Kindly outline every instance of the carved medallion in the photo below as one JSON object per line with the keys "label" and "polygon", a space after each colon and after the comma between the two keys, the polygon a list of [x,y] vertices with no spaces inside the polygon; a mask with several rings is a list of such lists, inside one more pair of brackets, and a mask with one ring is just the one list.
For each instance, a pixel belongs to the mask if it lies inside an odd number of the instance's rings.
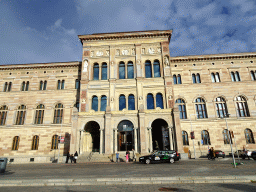
{"label": "carved medallion", "polygon": [[103,56],[103,51],[97,51],[96,54],[96,56]]}

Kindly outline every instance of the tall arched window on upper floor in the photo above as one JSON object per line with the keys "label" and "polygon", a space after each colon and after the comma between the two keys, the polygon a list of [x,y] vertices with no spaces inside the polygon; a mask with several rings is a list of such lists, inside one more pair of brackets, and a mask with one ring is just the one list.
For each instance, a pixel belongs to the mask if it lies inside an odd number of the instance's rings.
{"label": "tall arched window on upper floor", "polygon": [[247,129],[249,128],[245,129],[244,134],[245,132],[245,137],[247,145],[248,144],[254,144],[255,143],[253,135],[253,131],[252,133],[251,129]]}
{"label": "tall arched window on upper floor", "polygon": [[119,79],[125,79],[125,63],[124,62],[120,62],[119,65]]}
{"label": "tall arched window on upper floor", "polygon": [[254,82],[256,79],[256,71],[250,71],[251,77]]}
{"label": "tall arched window on upper floor", "polygon": [[234,83],[235,82],[241,81],[239,72],[237,71],[235,72],[231,71],[230,75],[231,73],[231,79]]}
{"label": "tall arched window on upper floor", "polygon": [[182,84],[181,77],[181,75],[179,73],[177,76],[177,84]]}
{"label": "tall arched window on upper floor", "polygon": [[80,89],[80,83],[79,79],[76,79],[75,84],[75,89]]}
{"label": "tall arched window on upper floor", "polygon": [[147,96],[147,109],[154,109],[154,98],[153,94],[149,93]]}
{"label": "tall arched window on upper floor", "polygon": [[21,85],[21,91],[28,91],[29,87],[29,81],[25,82],[24,80]]}
{"label": "tall arched window on upper floor", "polygon": [[130,94],[128,97],[128,110],[135,110],[135,99],[133,94]]}
{"label": "tall arched window on upper floor", "polygon": [[207,118],[207,115],[206,104],[203,98],[200,97],[195,100],[195,104],[197,116],[198,119],[205,118]]}
{"label": "tall arched window on upper floor", "polygon": [[92,99],[92,108],[94,111],[98,111],[98,97],[97,96],[93,96]]}
{"label": "tall arched window on upper floor", "polygon": [[231,145],[232,143],[233,145],[232,140],[230,133],[226,128],[225,130],[224,128],[223,133],[224,144],[230,144],[230,139],[231,141]]}
{"label": "tall arched window on upper floor", "polygon": [[178,105],[178,106],[180,113],[180,119],[187,119],[186,110],[186,105],[184,100],[182,99],[177,99],[175,103],[179,104]]}
{"label": "tall arched window on upper floor", "polygon": [[182,133],[183,145],[189,145],[189,141],[187,132],[186,131],[182,131]]}
{"label": "tall arched window on upper floor", "polygon": [[39,136],[35,135],[34,137],[33,135],[32,144],[31,150],[38,150],[39,142]]}
{"label": "tall arched window on upper floor", "polygon": [[174,73],[173,78],[173,83],[176,84],[177,84],[177,77]]}
{"label": "tall arched window on upper floor", "polygon": [[16,125],[23,125],[25,120],[26,110],[26,106],[25,105],[21,105],[18,107],[16,121]]}
{"label": "tall arched window on upper floor", "polygon": [[155,60],[153,64],[154,73],[154,77],[161,77],[160,68],[160,64],[158,60]]}
{"label": "tall arched window on upper floor", "polygon": [[152,78],[152,66],[150,61],[148,59],[145,63],[145,77],[148,78]]}
{"label": "tall arched window on upper floor", "polygon": [[238,116],[241,117],[248,117],[250,116],[248,107],[247,102],[245,98],[246,97],[240,96],[239,96],[235,98],[236,107]]}
{"label": "tall arched window on upper floor", "polygon": [[101,95],[101,104],[100,111],[106,111],[107,102],[107,98],[104,94],[102,97]]}
{"label": "tall arched window on upper floor", "polygon": [[12,82],[7,83],[9,82],[5,82],[3,91],[6,92],[10,92],[12,87]]}
{"label": "tall arched window on upper floor", "polygon": [[212,82],[220,82],[220,77],[218,72],[214,73],[211,73],[211,76]]}
{"label": "tall arched window on upper floor", "polygon": [[55,105],[54,113],[54,117],[53,122],[55,124],[62,124],[63,114],[63,105],[60,103],[59,103]]}
{"label": "tall arched window on upper floor", "polygon": [[203,130],[202,132],[201,130],[201,138],[203,142],[203,145],[211,145],[209,133],[207,130]]}
{"label": "tall arched window on upper floor", "polygon": [[99,80],[99,64],[97,63],[95,63],[93,67],[93,80]]}
{"label": "tall arched window on upper floor", "polygon": [[58,135],[54,135],[52,138],[51,149],[54,149],[52,150],[57,149],[58,149]]}
{"label": "tall arched window on upper floor", "polygon": [[156,96],[156,107],[161,107],[159,108],[164,109],[163,102],[163,97],[161,93],[157,93]]}
{"label": "tall arched window on upper floor", "polygon": [[5,104],[4,106],[1,106],[0,109],[0,125],[5,125],[6,121],[7,114],[8,110],[8,108]]}
{"label": "tall arched window on upper floor", "polygon": [[128,70],[127,78],[129,79],[133,79],[134,77],[134,69],[133,62],[129,61],[127,65],[127,72]]}
{"label": "tall arched window on upper floor", "polygon": [[38,124],[43,124],[44,112],[45,107],[43,106],[45,105],[41,104],[39,105],[38,105],[36,109],[35,122],[33,123]]}
{"label": "tall arched window on upper floor", "polygon": [[227,116],[228,112],[226,102],[224,98],[222,97],[217,97],[215,100],[216,111],[217,113],[217,117],[220,118],[228,117],[228,114]]}
{"label": "tall arched window on upper floor", "polygon": [[102,63],[101,77],[101,80],[107,80],[107,63]]}
{"label": "tall arched window on upper floor", "polygon": [[8,86],[8,82],[5,82],[3,92],[7,92]]}
{"label": "tall arched window on upper floor", "polygon": [[201,83],[200,74],[199,73],[195,74],[193,72],[192,76],[192,80],[193,84],[197,83]]}
{"label": "tall arched window on upper floor", "polygon": [[20,138],[19,136],[15,136],[13,139],[12,148],[12,150],[18,150],[19,146]]}
{"label": "tall arched window on upper floor", "polygon": [[126,108],[126,100],[125,95],[120,95],[119,100],[119,109],[120,111]]}

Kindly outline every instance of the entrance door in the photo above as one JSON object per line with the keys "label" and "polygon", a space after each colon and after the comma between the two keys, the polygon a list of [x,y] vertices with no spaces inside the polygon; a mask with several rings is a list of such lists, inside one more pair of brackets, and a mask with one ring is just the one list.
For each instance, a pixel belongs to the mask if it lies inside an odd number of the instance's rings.
{"label": "entrance door", "polygon": [[118,151],[131,151],[134,147],[133,127],[133,125],[130,121],[126,120],[122,121],[121,121],[118,126]]}
{"label": "entrance door", "polygon": [[153,121],[152,126],[152,136],[153,150],[170,150],[169,136],[169,132],[168,125],[166,121],[162,119],[157,119]]}

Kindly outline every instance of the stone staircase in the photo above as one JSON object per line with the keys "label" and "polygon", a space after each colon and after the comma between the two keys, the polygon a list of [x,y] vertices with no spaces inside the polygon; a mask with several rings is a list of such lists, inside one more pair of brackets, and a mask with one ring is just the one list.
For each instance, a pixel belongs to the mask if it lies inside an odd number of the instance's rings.
{"label": "stone staircase", "polygon": [[87,152],[85,153],[84,153],[78,156],[77,162],[81,163],[88,162],[112,162],[112,157],[111,155],[99,154],[99,152]]}

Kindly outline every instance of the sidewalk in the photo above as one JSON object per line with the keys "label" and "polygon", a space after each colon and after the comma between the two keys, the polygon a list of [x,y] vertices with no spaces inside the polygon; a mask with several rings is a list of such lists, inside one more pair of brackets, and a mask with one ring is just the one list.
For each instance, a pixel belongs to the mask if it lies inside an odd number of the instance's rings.
{"label": "sidewalk", "polygon": [[235,169],[232,164],[232,159],[217,159],[214,161],[204,160],[191,160],[175,162],[174,164],[162,163],[164,164],[149,164],[149,165],[137,163],[88,163],[66,164],[42,164],[8,165],[5,173],[0,175],[0,187],[9,186],[43,186],[66,185],[107,185],[130,184],[166,184],[171,183],[175,184],[184,183],[236,183],[256,181],[256,161],[250,160],[243,160],[244,165],[240,165]]}

